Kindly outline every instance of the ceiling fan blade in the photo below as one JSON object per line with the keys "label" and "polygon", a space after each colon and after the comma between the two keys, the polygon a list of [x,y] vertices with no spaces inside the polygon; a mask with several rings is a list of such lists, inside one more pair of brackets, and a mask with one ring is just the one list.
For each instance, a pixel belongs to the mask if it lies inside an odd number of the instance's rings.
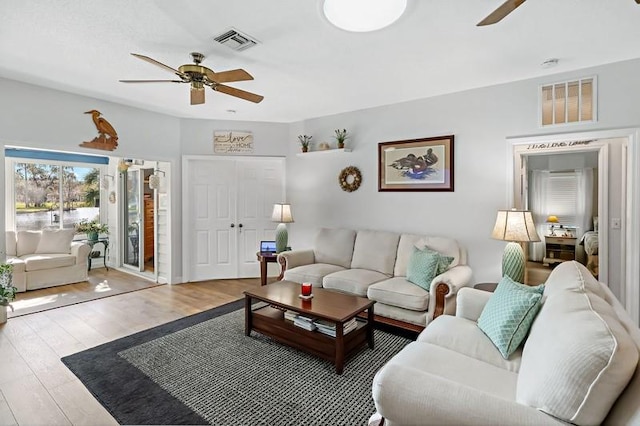
{"label": "ceiling fan blade", "polygon": [[162,68],[175,74],[182,77],[185,76],[183,73],[154,59],[144,55],[133,53],[131,53],[131,55]]}
{"label": "ceiling fan blade", "polygon": [[256,103],[261,102],[264,98],[263,96],[259,95],[239,89],[224,85],[218,84],[214,86],[213,85],[212,89],[223,93],[243,99]]}
{"label": "ceiling fan blade", "polygon": [[635,0],[637,4],[640,4],[640,0]]}
{"label": "ceiling fan blade", "polygon": [[207,69],[206,75],[208,79],[218,83],[234,82],[239,81],[253,80],[253,76],[252,76],[247,72],[243,69],[237,69],[233,70],[219,72],[214,72]]}
{"label": "ceiling fan blade", "polygon": [[192,86],[190,93],[190,104],[193,105],[204,104],[205,102],[205,93],[204,88],[193,88]]}
{"label": "ceiling fan blade", "polygon": [[523,4],[527,0],[508,0],[499,7],[479,23],[478,22],[477,26],[483,26],[495,24],[512,12],[518,7]]}
{"label": "ceiling fan blade", "polygon": [[127,83],[153,83],[170,82],[179,83],[183,83],[186,81],[178,80],[119,80],[120,82]]}

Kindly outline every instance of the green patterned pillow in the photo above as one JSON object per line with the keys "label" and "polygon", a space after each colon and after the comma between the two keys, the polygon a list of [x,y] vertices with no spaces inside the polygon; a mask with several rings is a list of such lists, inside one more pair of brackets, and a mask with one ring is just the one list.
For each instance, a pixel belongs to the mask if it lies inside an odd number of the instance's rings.
{"label": "green patterned pillow", "polygon": [[494,293],[485,306],[478,320],[478,326],[491,340],[500,352],[506,360],[519,346],[525,338],[541,306],[541,301],[544,285],[533,287],[517,283],[507,276],[503,276]]}
{"label": "green patterned pillow", "polygon": [[414,247],[413,252],[409,260],[407,268],[407,280],[423,288],[430,292],[431,283],[436,276],[444,272],[453,260],[453,257],[443,256],[438,252],[425,247],[421,250]]}

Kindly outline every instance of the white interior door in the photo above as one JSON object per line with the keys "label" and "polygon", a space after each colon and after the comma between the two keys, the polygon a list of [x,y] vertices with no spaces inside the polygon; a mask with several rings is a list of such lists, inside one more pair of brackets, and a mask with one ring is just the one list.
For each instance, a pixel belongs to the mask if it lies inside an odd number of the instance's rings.
{"label": "white interior door", "polygon": [[236,203],[236,197],[235,162],[222,160],[216,161],[194,161],[190,163],[189,171],[190,175],[190,185],[189,196],[191,217],[188,218],[193,227],[191,234],[191,280],[197,281],[201,280],[225,278],[234,278],[237,274]]}
{"label": "white interior door", "polygon": [[258,277],[260,273],[256,255],[261,240],[273,240],[276,223],[271,222],[272,204],[284,201],[284,159],[272,158],[260,158],[226,159],[205,159],[189,160],[184,164],[187,175],[188,219],[185,235],[189,235],[189,281],[227,278]]}
{"label": "white interior door", "polygon": [[238,277],[259,277],[259,265],[256,259],[256,254],[261,240],[274,240],[276,223],[270,221],[274,203],[284,202],[284,164],[282,159],[248,159],[237,161],[238,191],[238,211],[237,216],[239,225],[238,232]]}

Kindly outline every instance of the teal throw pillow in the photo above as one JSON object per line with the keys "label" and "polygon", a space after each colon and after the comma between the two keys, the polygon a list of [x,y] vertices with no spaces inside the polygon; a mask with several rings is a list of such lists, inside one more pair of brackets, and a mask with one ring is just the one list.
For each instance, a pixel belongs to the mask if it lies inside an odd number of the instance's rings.
{"label": "teal throw pillow", "polygon": [[426,248],[421,250],[414,247],[413,252],[409,260],[407,268],[407,280],[423,288],[430,292],[431,283],[436,276],[444,272],[453,260],[453,257],[443,256],[436,251]]}
{"label": "teal throw pillow", "polygon": [[478,326],[489,338],[500,352],[506,360],[519,346],[524,340],[541,306],[541,301],[544,285],[532,287],[517,283],[507,276],[501,280],[493,294],[485,306],[478,320]]}

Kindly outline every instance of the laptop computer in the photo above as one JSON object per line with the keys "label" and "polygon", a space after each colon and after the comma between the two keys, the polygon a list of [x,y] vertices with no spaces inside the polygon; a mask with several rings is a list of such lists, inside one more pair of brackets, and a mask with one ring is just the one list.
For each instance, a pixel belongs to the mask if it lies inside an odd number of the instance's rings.
{"label": "laptop computer", "polygon": [[276,245],[275,241],[261,241],[260,244],[260,250],[261,254],[275,254],[276,252]]}

